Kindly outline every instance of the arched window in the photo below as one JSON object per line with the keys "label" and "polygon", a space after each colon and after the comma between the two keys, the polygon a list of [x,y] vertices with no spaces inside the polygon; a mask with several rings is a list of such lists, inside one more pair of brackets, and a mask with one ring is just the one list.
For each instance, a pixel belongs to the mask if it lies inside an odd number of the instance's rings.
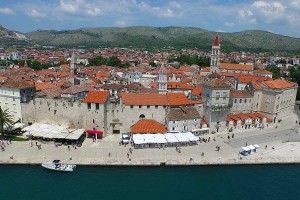
{"label": "arched window", "polygon": [[143,115],[142,113],[139,117],[139,119],[144,119],[145,117],[144,113]]}

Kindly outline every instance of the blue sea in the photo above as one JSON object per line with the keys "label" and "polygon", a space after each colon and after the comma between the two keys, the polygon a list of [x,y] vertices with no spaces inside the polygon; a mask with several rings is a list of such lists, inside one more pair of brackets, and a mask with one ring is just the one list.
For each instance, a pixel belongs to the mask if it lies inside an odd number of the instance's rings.
{"label": "blue sea", "polygon": [[101,199],[125,200],[130,199],[149,200],[162,199],[166,200],[213,199],[231,200],[288,199],[300,199],[300,165],[258,165],[236,166],[211,166],[189,167],[88,167],[78,166],[73,173],[49,171],[39,166],[34,166],[22,165],[18,166],[10,165],[0,165],[0,200],[58,200],[62,199],[77,200]]}

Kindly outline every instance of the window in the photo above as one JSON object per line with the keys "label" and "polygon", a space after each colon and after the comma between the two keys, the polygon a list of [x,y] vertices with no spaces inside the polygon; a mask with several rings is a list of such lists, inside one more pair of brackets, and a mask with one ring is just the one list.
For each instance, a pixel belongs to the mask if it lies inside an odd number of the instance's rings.
{"label": "window", "polygon": [[166,106],[163,106],[163,108],[166,108]]}
{"label": "window", "polygon": [[242,99],[240,99],[240,103],[242,103]]}
{"label": "window", "polygon": [[147,109],[150,109],[150,105],[147,105]]}
{"label": "window", "polygon": [[158,105],[155,105],[155,109],[158,109]]}
{"label": "window", "polygon": [[216,92],[216,100],[219,100],[220,96],[220,93],[218,92]]}
{"label": "window", "polygon": [[142,108],[142,105],[139,105],[139,108]]}
{"label": "window", "polygon": [[132,105],[129,107],[132,109],[135,107]]}
{"label": "window", "polygon": [[88,109],[91,109],[91,103],[88,103],[87,105]]}
{"label": "window", "polygon": [[226,100],[227,96],[227,92],[223,92],[223,100]]}
{"label": "window", "polygon": [[246,100],[245,98],[244,103],[247,103],[247,99]]}
{"label": "window", "polygon": [[144,119],[145,117],[144,113],[143,115],[142,113],[139,117],[139,119]]}
{"label": "window", "polygon": [[236,98],[234,102],[237,103],[237,99]]}
{"label": "window", "polygon": [[99,110],[99,103],[96,103],[96,110]]}
{"label": "window", "polygon": [[175,124],[175,121],[173,121],[173,124]]}

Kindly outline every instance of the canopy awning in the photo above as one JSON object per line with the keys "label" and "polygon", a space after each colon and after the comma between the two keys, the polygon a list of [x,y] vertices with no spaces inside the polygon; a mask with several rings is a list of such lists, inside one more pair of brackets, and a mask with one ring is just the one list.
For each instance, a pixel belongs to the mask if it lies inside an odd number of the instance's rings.
{"label": "canopy awning", "polygon": [[89,134],[93,134],[102,135],[103,133],[103,131],[91,130],[87,130],[85,131]]}
{"label": "canopy awning", "polygon": [[245,151],[249,151],[251,150],[247,147],[240,147]]}

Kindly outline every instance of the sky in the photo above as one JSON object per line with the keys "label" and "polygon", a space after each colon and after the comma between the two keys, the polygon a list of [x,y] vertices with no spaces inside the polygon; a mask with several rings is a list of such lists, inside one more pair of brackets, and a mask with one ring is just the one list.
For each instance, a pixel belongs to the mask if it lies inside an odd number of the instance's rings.
{"label": "sky", "polygon": [[152,26],[156,27],[175,26],[196,27],[219,32],[236,32],[246,30],[263,30],[284,35],[300,38],[300,0],[260,0],[256,1],[250,0],[147,0],[56,0],[0,0],[0,24],[6,28],[13,30],[24,32],[29,32],[37,30],[50,30],[48,29],[62,30],[77,29],[87,27],[118,27],[141,26]]}

